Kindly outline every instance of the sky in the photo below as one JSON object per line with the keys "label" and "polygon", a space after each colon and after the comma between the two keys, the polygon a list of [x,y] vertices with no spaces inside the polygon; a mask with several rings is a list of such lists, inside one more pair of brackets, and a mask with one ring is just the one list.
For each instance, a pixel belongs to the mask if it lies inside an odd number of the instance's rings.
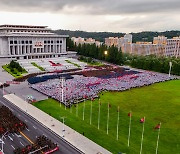
{"label": "sky", "polygon": [[150,31],[180,30],[180,0],[0,0],[0,25],[3,24],[43,25],[53,29],[79,30],[95,32],[100,32],[104,31],[109,32],[120,32],[127,33],[131,32]]}

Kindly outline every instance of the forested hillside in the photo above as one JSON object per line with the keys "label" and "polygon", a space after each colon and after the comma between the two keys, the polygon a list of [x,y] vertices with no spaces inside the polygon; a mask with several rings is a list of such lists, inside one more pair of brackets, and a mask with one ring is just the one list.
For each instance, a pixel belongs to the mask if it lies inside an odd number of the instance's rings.
{"label": "forested hillside", "polygon": [[[63,36],[63,34],[68,35],[71,37],[80,37],[78,36],[85,38],[89,38],[89,37],[93,38],[102,42],[104,42],[104,38],[111,37],[120,37],[124,36],[125,33],[120,33],[104,32],[94,32],[78,31],[62,30],[55,30],[57,31],[53,31],[58,34],[62,34]],[[133,42],[142,41],[151,41],[152,43],[153,37],[155,37],[159,35],[163,35],[169,38],[171,38],[175,36],[180,36],[180,31],[169,31],[161,32],[157,32],[145,31],[147,32],[131,33],[133,36]]]}

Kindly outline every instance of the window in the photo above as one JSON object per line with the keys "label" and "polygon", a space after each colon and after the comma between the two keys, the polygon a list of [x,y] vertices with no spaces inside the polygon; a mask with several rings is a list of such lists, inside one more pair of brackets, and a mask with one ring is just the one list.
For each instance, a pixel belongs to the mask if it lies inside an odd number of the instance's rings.
{"label": "window", "polygon": [[14,41],[14,44],[17,44],[17,41]]}
{"label": "window", "polygon": [[24,44],[24,41],[20,42],[23,44]]}
{"label": "window", "polygon": [[60,43],[62,43],[62,40],[60,40]]}
{"label": "window", "polygon": [[32,44],[32,41],[30,39],[29,43]]}
{"label": "window", "polygon": [[10,41],[10,44],[13,44],[13,41]]}
{"label": "window", "polygon": [[28,44],[28,40],[26,40],[26,44]]}

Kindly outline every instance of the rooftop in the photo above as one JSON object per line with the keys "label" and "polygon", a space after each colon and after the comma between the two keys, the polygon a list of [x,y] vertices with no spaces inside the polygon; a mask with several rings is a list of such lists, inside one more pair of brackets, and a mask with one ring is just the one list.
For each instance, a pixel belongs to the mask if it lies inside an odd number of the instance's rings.
{"label": "rooftop", "polygon": [[4,24],[6,25],[0,25],[0,27],[7,28],[46,28],[49,26],[39,26],[25,25],[8,25]]}

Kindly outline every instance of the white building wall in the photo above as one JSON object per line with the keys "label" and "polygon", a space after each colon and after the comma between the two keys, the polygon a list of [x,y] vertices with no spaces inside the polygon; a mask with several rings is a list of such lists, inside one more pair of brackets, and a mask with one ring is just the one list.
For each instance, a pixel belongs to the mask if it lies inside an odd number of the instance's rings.
{"label": "white building wall", "polygon": [[3,37],[1,37],[0,40],[0,55],[8,55],[8,45],[7,38]]}
{"label": "white building wall", "polygon": [[45,27],[38,26],[37,25],[36,30],[30,30],[34,28],[34,26],[28,26],[0,25],[0,58],[6,57],[11,58],[18,58],[16,59],[23,58],[44,58],[59,57],[63,55],[67,55],[66,46],[66,38],[69,36],[63,35],[57,35],[53,33],[52,33]]}

